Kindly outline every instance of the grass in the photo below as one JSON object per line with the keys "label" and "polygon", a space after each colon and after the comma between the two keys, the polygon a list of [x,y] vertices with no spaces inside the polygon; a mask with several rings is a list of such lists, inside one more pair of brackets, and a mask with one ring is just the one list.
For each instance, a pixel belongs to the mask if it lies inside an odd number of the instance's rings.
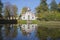
{"label": "grass", "polygon": [[60,28],[60,21],[40,21],[38,24],[39,26],[44,27],[55,28]]}
{"label": "grass", "polygon": [[[27,24],[27,21],[25,20],[18,20],[18,23],[21,24]],[[38,22],[38,20],[33,20],[32,19],[31,24],[37,24]]]}
{"label": "grass", "polygon": [[26,24],[28,22],[25,20],[18,20],[18,23],[21,24]]}
{"label": "grass", "polygon": [[32,24],[38,24],[39,21],[37,20],[32,20]]}

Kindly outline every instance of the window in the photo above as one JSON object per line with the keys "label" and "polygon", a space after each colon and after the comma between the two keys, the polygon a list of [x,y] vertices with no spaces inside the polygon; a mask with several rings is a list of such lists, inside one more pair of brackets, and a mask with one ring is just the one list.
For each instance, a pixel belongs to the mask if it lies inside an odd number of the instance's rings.
{"label": "window", "polygon": [[34,17],[31,18],[34,19]]}

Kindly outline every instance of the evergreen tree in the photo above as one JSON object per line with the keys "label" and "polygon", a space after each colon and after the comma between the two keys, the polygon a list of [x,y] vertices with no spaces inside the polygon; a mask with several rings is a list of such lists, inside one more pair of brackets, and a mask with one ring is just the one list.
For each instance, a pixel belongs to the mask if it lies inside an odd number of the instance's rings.
{"label": "evergreen tree", "polygon": [[60,2],[58,5],[58,8],[60,8]]}
{"label": "evergreen tree", "polygon": [[57,4],[55,0],[52,0],[51,4],[50,5],[52,6],[49,8],[53,11],[57,10]]}
{"label": "evergreen tree", "polygon": [[2,15],[1,12],[2,14],[2,9],[3,5],[1,1],[1,0],[0,1],[0,17],[2,17]]}
{"label": "evergreen tree", "polygon": [[60,2],[58,5],[58,10],[60,13]]}
{"label": "evergreen tree", "polygon": [[43,12],[48,10],[48,7],[46,1],[48,0],[41,0],[41,1],[40,5],[36,8],[37,13],[39,13],[43,11]]}

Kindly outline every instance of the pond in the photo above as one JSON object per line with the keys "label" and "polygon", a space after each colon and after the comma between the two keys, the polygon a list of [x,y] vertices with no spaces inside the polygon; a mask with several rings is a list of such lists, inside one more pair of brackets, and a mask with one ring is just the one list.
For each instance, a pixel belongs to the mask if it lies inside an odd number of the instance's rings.
{"label": "pond", "polygon": [[48,28],[39,26],[36,24],[20,24],[22,25],[18,24],[6,24],[4,25],[0,24],[0,40],[60,40],[60,28]]}

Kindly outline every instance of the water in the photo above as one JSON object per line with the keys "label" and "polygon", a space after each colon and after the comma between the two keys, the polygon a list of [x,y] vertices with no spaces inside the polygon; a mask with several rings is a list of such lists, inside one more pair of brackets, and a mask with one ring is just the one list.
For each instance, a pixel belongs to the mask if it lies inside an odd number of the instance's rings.
{"label": "water", "polygon": [[1,36],[0,37],[1,40],[38,40],[38,36],[37,38],[36,35],[37,24],[28,24],[16,25],[12,25],[6,24],[8,25],[3,25],[1,29],[0,30],[1,30],[0,33]]}
{"label": "water", "polygon": [[60,40],[60,28],[48,28],[39,26],[36,24],[24,24],[20,25],[18,24],[14,24],[8,25],[10,24],[6,24],[4,25],[0,25],[0,40]]}

